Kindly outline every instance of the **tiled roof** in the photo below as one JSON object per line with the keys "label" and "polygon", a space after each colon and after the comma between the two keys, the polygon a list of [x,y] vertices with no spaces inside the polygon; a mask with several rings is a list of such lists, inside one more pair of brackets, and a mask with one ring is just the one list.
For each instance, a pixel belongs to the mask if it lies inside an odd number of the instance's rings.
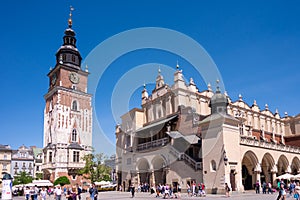
{"label": "tiled roof", "polygon": [[0,150],[7,150],[11,151],[11,147],[8,145],[4,145],[0,144]]}

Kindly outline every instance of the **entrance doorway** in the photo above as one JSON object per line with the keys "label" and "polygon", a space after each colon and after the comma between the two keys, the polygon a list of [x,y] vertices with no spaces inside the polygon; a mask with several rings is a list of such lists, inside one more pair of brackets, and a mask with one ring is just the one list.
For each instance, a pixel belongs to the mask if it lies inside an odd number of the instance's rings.
{"label": "entrance doorway", "polygon": [[236,191],[235,175],[235,170],[231,170],[230,175],[230,182],[232,190],[232,191]]}
{"label": "entrance doorway", "polygon": [[249,190],[253,189],[252,184],[252,177],[249,173],[247,168],[244,164],[242,167],[242,180],[244,187],[245,190]]}

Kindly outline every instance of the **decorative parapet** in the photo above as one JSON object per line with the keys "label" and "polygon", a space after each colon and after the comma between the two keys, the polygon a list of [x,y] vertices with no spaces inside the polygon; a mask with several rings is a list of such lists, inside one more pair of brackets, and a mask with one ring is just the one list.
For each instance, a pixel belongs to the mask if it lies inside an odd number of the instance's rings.
{"label": "decorative parapet", "polygon": [[300,148],[298,147],[286,145],[281,144],[277,144],[264,141],[255,139],[251,137],[241,136],[240,135],[241,141],[240,139],[240,144],[243,145],[256,147],[273,150],[278,151],[291,153],[295,153],[300,154]]}

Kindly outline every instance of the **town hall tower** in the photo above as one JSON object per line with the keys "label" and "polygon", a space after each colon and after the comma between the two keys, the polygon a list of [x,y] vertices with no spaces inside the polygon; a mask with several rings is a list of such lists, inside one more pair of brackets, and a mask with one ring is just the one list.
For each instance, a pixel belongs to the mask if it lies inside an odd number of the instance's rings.
{"label": "town hall tower", "polygon": [[61,176],[68,176],[70,181],[74,182],[82,182],[81,177],[77,176],[78,169],[82,168],[86,165],[82,159],[84,155],[91,153],[92,147],[92,108],[91,103],[92,95],[87,93],[87,85],[89,73],[87,67],[82,71],[81,64],[82,58],[76,46],[76,39],[74,30],[72,28],[72,9],[71,7],[70,17],[68,21],[68,28],[64,31],[63,43],[56,53],[56,65],[47,75],[49,78],[49,86],[48,91],[44,96],[46,103],[44,111],[44,119],[43,166],[44,178],[53,181]]}

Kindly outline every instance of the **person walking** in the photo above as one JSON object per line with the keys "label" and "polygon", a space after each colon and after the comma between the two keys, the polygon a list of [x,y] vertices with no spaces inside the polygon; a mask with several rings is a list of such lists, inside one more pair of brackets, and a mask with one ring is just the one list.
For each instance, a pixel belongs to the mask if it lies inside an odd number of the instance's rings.
{"label": "person walking", "polygon": [[135,192],[135,188],[133,184],[130,186],[130,190],[131,192],[132,198],[134,198]]}
{"label": "person walking", "polygon": [[25,199],[28,200],[29,200],[30,194],[30,189],[27,185],[24,192],[25,194]]}
{"label": "person walking", "polygon": [[54,195],[56,200],[61,200],[62,192],[61,186],[59,185],[57,185],[54,191]]}
{"label": "person walking", "polygon": [[295,188],[295,192],[294,197],[296,200],[300,200],[300,186],[299,182],[297,182]]}
{"label": "person walking", "polygon": [[43,187],[40,193],[41,200],[46,200],[47,195],[47,191],[45,187]]}
{"label": "person walking", "polygon": [[189,196],[191,192],[191,189],[189,184],[187,184],[187,195]]}
{"label": "person walking", "polygon": [[286,192],[284,187],[285,185],[284,184],[280,184],[279,194],[277,198],[277,200],[286,200]]}
{"label": "person walking", "polygon": [[98,196],[98,191],[95,184],[93,183],[91,188],[89,190],[91,200],[97,200]]}
{"label": "person walking", "polygon": [[266,182],[264,181],[262,185],[262,188],[263,194],[266,194],[267,186]]}
{"label": "person walking", "polygon": [[81,200],[81,196],[82,190],[81,185],[80,187],[78,183],[76,183],[77,193],[78,200]]}
{"label": "person walking", "polygon": [[268,185],[268,195],[269,193],[273,194],[273,190],[271,182],[269,182]]}
{"label": "person walking", "polygon": [[256,194],[259,194],[260,192],[260,183],[258,179],[255,185]]}
{"label": "person walking", "polygon": [[229,195],[231,189],[230,188],[226,182],[225,185],[225,193],[226,197],[230,197],[230,193]]}
{"label": "person walking", "polygon": [[195,181],[193,181],[192,188],[192,196],[196,196],[196,185]]}

